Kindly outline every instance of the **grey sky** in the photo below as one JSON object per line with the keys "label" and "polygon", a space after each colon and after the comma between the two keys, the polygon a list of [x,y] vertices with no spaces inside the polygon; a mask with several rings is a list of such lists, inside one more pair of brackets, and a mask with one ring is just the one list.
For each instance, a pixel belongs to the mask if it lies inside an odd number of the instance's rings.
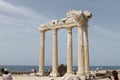
{"label": "grey sky", "polygon": [[[120,24],[119,25],[120,18],[119,13],[120,15],[120,8],[119,10],[120,4],[120,0],[51,0],[0,0],[0,56],[0,65],[37,65],[39,64],[40,34],[38,30],[39,25],[45,23],[46,23],[54,19],[60,19],[65,17],[67,12],[74,9],[77,10],[88,10],[92,12],[93,16],[89,21],[89,37],[90,57],[90,64],[93,65],[120,65],[119,61],[120,53],[119,55],[120,49],[120,42],[119,44],[120,38],[120,26],[119,28]],[[61,63],[66,64],[66,60],[67,56],[66,57],[67,39],[67,34],[66,30],[61,30],[58,32],[59,38],[59,64]],[[47,65],[51,65],[52,59],[52,32],[50,31],[46,33],[46,51],[45,64]],[[74,57],[73,55],[74,61],[74,65],[77,65],[77,28],[76,28],[74,29],[73,30],[73,51]]]}

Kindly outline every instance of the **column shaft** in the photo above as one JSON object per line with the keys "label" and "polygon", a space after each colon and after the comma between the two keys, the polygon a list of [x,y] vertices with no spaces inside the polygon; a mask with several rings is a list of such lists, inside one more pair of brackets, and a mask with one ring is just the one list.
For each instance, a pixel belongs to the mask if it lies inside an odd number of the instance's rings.
{"label": "column shaft", "polygon": [[78,70],[77,74],[82,76],[83,74],[84,76],[84,51],[83,38],[83,28],[84,27],[80,26],[78,28]]}
{"label": "column shaft", "polygon": [[45,47],[45,32],[43,31],[41,31],[41,35],[40,44],[40,59],[39,72],[40,75],[43,75],[44,71],[44,61],[45,49],[44,51]]}
{"label": "column shaft", "polygon": [[89,72],[90,69],[89,68],[89,50],[88,37],[88,32],[87,28],[89,27],[84,27],[84,33],[83,31],[84,35],[84,55],[85,67],[85,74],[89,74],[90,70]]}
{"label": "column shaft", "polygon": [[57,68],[58,68],[58,47],[57,34],[57,30],[55,30],[57,29],[53,30],[53,53],[52,57],[53,55],[52,60],[52,74],[51,72],[50,76],[55,76],[55,77],[59,76]]}
{"label": "column shaft", "polygon": [[73,64],[72,51],[72,28],[69,28],[68,31],[68,37],[67,50],[67,74],[72,74],[73,72]]}

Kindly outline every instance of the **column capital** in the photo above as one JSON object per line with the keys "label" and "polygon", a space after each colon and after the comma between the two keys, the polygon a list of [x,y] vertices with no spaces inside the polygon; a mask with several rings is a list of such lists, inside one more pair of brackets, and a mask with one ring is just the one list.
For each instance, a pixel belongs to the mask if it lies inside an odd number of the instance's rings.
{"label": "column capital", "polygon": [[87,26],[83,26],[84,29],[87,29],[89,27]]}
{"label": "column capital", "polygon": [[53,31],[58,31],[58,29],[53,29]]}
{"label": "column capital", "polygon": [[57,29],[53,29],[52,34],[53,32],[53,38],[57,38]]}
{"label": "column capital", "polygon": [[83,26],[83,31],[87,33],[88,26],[84,27]]}
{"label": "column capital", "polygon": [[78,27],[88,27],[88,22],[86,21],[87,22],[84,21],[82,22],[77,24]]}
{"label": "column capital", "polygon": [[41,34],[45,34],[45,31],[40,31]]}
{"label": "column capital", "polygon": [[67,28],[68,32],[68,33],[72,33],[72,28]]}

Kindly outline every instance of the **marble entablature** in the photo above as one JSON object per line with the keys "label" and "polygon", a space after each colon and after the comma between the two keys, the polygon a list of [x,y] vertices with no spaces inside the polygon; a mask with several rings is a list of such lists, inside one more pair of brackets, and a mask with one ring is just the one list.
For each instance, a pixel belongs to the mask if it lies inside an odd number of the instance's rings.
{"label": "marble entablature", "polygon": [[40,25],[39,30],[42,31],[46,31],[56,29],[66,28],[71,27],[82,26],[82,25],[86,26],[84,25],[88,26],[88,19],[92,17],[92,16],[91,12],[87,11],[81,11],[83,10],[78,11],[76,10],[72,10],[70,11],[65,15],[67,15],[66,18],[63,18],[59,20],[53,20],[50,22],[49,23]]}

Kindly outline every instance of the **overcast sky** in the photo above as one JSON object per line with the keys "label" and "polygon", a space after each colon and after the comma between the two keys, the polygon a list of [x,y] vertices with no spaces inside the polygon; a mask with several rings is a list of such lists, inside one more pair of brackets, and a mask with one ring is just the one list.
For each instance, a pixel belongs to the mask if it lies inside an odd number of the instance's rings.
{"label": "overcast sky", "polygon": [[[46,23],[54,19],[60,19],[65,17],[67,12],[70,10],[87,10],[91,12],[92,12],[93,16],[89,21],[89,29],[88,27],[89,35],[89,41],[90,61],[90,65],[120,65],[120,8],[120,0],[0,0],[0,65],[38,65],[39,63],[40,47],[40,34],[38,28],[40,24]],[[59,64],[64,63],[62,64],[66,64],[67,60],[67,30],[59,30],[58,35],[59,35],[58,39],[60,40],[58,42],[59,48],[58,52],[59,56]],[[46,38],[45,59],[45,65],[51,65],[52,63],[52,33],[53,32],[49,31],[46,34]],[[77,66],[77,42],[78,44],[77,35],[77,28],[73,28],[73,64]]]}

